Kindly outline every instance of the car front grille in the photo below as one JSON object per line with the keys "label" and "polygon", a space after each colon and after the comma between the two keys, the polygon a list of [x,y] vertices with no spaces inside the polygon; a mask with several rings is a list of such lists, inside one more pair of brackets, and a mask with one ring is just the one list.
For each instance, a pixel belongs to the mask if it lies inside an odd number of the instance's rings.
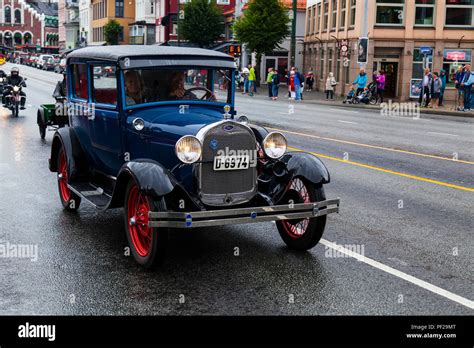
{"label": "car front grille", "polygon": [[[203,203],[217,206],[243,203],[249,200],[254,196],[256,188],[257,174],[254,163],[256,151],[256,142],[255,137],[251,129],[239,123],[232,121],[225,121],[205,131],[202,141],[203,146],[202,159],[202,163],[200,166],[200,193]],[[250,166],[248,169],[215,171],[213,167],[214,163],[214,158],[220,150],[226,151],[227,150],[243,151],[251,155]]]}

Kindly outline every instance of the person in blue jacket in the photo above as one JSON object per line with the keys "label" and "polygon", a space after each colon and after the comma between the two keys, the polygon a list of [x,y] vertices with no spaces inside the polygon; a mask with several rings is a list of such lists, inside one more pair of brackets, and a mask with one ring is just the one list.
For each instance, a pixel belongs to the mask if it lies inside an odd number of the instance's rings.
{"label": "person in blue jacket", "polygon": [[365,72],[364,68],[361,68],[359,74],[352,84],[355,86],[357,86],[356,95],[358,95],[362,92],[363,92],[366,86],[367,82],[367,75]]}
{"label": "person in blue jacket", "polygon": [[445,70],[441,68],[439,78],[440,78],[442,85],[440,92],[439,101],[438,107],[443,105],[443,99],[447,81],[447,75]]}

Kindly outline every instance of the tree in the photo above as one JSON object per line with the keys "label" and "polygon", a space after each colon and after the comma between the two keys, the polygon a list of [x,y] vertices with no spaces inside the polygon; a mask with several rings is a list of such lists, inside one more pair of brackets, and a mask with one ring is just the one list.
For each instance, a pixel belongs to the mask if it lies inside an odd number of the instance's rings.
{"label": "tree", "polygon": [[218,7],[215,0],[192,0],[184,5],[184,18],[177,17],[179,21],[178,30],[179,34],[183,39],[187,40],[191,43],[195,44],[202,48],[211,46],[220,36],[224,31],[224,18],[222,12]]}
{"label": "tree", "polygon": [[257,66],[259,67],[261,62],[261,58],[263,54],[271,52],[281,44],[290,33],[288,10],[279,0],[251,0],[248,7],[243,16],[237,19],[233,27],[234,33],[238,41],[245,45],[252,52],[256,52]]}
{"label": "tree", "polygon": [[118,21],[114,20],[109,20],[109,21],[104,27],[104,36],[105,40],[108,45],[118,45],[119,43],[119,36],[122,31],[123,30]]}

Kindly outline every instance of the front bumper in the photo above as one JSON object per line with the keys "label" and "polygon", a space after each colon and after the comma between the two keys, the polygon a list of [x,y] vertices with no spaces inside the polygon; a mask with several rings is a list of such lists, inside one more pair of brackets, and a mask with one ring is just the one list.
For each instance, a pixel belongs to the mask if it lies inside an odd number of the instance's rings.
{"label": "front bumper", "polygon": [[149,219],[148,227],[187,228],[191,228],[215,226],[219,226],[231,224],[255,223],[260,222],[284,220],[293,220],[317,217],[339,212],[339,208],[340,198],[311,203],[305,203],[290,205],[283,205],[220,210],[188,212],[154,212],[150,211],[148,215]]}

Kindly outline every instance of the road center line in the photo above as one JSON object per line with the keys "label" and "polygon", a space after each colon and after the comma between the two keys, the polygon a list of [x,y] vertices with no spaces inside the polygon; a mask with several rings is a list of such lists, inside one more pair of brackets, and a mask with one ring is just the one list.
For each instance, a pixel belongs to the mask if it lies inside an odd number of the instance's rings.
{"label": "road center line", "polygon": [[314,135],[303,133],[285,130],[280,129],[271,127],[267,127],[267,128],[285,133],[297,135],[307,137],[324,140],[347,144],[376,149],[412,155],[423,157],[445,160],[458,163],[469,164],[474,165],[474,162],[470,161],[460,160],[456,160],[452,158],[446,157],[427,154],[419,153],[410,151],[391,148],[380,146],[361,143],[332,138]]}
{"label": "road center line", "polygon": [[351,250],[347,249],[342,246],[321,238],[320,243],[339,252],[354,258],[371,266],[402,279],[427,290],[471,309],[474,309],[474,301],[468,299],[458,295],[422,280],[408,274],[395,269]]}
{"label": "road center line", "polygon": [[316,156],[336,161],[353,165],[386,173],[404,177],[412,179],[419,181],[427,182],[441,186],[448,187],[470,192],[474,192],[474,188],[466,187],[452,184],[435,180],[417,176],[404,173],[382,168],[364,164],[362,163],[346,160],[339,158],[304,150],[298,149],[299,148],[288,147],[289,150],[298,151],[308,152]]}
{"label": "road center line", "polygon": [[428,134],[441,135],[449,136],[458,137],[458,135],[446,133],[432,132],[427,132]]}
{"label": "road center line", "polygon": [[341,120],[337,120],[338,122],[342,123],[355,124],[359,124],[356,122],[347,121]]}

